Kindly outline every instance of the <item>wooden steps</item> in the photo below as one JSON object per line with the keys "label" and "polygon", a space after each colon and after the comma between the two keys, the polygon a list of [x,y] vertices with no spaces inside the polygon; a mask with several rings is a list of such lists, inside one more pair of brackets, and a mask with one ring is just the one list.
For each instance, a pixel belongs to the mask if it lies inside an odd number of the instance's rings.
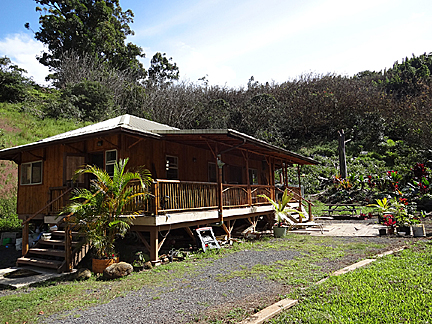
{"label": "wooden steps", "polygon": [[29,251],[30,254],[35,254],[51,256],[60,257],[65,257],[65,251],[63,250],[56,249],[38,248],[30,248]]}
{"label": "wooden steps", "polygon": [[49,260],[41,258],[31,257],[21,257],[17,259],[17,264],[24,265],[28,265],[47,268],[57,269],[62,265],[63,261],[55,260]]}
{"label": "wooden steps", "polygon": [[[68,267],[66,263],[65,230],[57,230],[51,232],[51,239],[44,240],[40,239],[34,246],[29,249],[26,255],[17,259],[17,266],[28,265],[36,267],[56,269],[59,273],[65,271]],[[85,244],[82,246],[85,236],[86,235],[78,232],[72,232],[71,252],[72,254],[72,267],[75,267],[82,259],[89,250],[89,246]]]}
{"label": "wooden steps", "polygon": [[[51,239],[49,240],[41,240],[39,243],[39,245],[43,245],[58,246],[65,246],[65,241],[63,240],[55,239],[57,240]],[[80,243],[77,241],[72,241],[72,246],[76,246]]]}

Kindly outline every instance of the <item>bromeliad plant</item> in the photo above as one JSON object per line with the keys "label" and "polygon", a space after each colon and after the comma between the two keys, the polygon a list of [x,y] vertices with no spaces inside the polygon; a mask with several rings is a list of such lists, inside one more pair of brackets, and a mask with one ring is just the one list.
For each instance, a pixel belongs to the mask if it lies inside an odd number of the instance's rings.
{"label": "bromeliad plant", "polygon": [[[69,222],[80,225],[80,230],[85,233],[96,252],[97,258],[110,258],[115,254],[114,243],[116,238],[124,236],[129,228],[131,220],[141,211],[127,212],[132,201],[144,203],[148,195],[148,189],[151,182],[150,172],[145,169],[135,172],[126,171],[126,166],[128,158],[120,161],[114,165],[114,173],[111,178],[106,171],[96,166],[89,165],[76,171],[76,176],[83,174],[91,174],[94,178],[91,182],[91,189],[79,188],[74,189],[71,199],[72,203],[65,208],[62,214],[68,213],[72,215]],[[131,186],[132,182],[138,182],[139,189],[137,190]]]}

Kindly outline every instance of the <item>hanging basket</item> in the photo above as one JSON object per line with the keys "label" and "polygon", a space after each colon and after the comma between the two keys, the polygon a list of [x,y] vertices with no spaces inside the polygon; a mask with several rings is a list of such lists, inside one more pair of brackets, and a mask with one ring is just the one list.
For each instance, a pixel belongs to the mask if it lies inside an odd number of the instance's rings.
{"label": "hanging basket", "polygon": [[117,258],[105,259],[92,259],[92,271],[95,273],[103,273],[104,270],[109,266],[115,263],[118,263],[119,261],[119,257],[115,257]]}

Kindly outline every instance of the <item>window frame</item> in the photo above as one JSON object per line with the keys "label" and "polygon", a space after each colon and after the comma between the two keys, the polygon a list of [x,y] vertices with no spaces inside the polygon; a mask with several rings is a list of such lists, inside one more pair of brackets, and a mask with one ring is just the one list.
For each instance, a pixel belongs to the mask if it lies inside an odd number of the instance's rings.
{"label": "window frame", "polygon": [[[218,168],[216,163],[214,162],[208,162],[208,181],[211,182],[217,182],[218,174]],[[214,167],[214,174],[215,176],[214,181],[211,177],[212,170]]]}
{"label": "window frame", "polygon": [[[116,162],[117,164],[118,158],[118,153],[117,149],[113,149],[111,150],[106,150],[104,156],[104,166],[105,170],[111,178],[112,176],[113,178],[114,171],[113,169],[113,174],[110,174],[107,169],[107,166],[115,165]],[[116,158],[115,156],[115,160],[108,160],[107,157],[108,153],[112,153],[110,152],[115,152]]]}
{"label": "window frame", "polygon": [[[249,168],[248,173],[249,181],[250,185],[259,185],[258,176],[258,170],[253,168]],[[254,179],[256,180],[254,183]],[[255,174],[255,178],[254,176]]]}
{"label": "window frame", "polygon": [[[165,162],[166,179],[169,180],[179,180],[179,160],[178,156],[170,155],[166,155]],[[170,170],[176,170],[176,177],[174,178],[169,178],[168,175]],[[175,161],[176,162],[174,166],[170,166],[168,158],[173,158]]]}
{"label": "window frame", "polygon": [[[38,161],[33,161],[29,162],[21,163],[20,168],[20,185],[39,185],[43,183],[43,160],[36,160]],[[33,164],[37,164],[35,163],[40,163],[41,167],[40,168],[40,182],[32,182],[33,178]],[[23,183],[23,169],[25,165],[30,165],[30,178],[29,176],[30,182],[28,183]]]}

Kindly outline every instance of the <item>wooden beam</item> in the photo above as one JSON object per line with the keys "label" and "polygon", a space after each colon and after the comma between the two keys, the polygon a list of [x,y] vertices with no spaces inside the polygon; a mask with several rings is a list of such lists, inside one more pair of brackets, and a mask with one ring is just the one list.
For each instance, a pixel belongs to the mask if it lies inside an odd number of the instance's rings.
{"label": "wooden beam", "polygon": [[195,237],[191,229],[189,228],[191,227],[184,227],[185,230],[190,237],[194,240],[195,240]]}
{"label": "wooden beam", "polygon": [[145,141],[145,139],[143,138],[141,138],[135,141],[135,142],[128,146],[128,149],[130,149],[137,144],[143,141]]}
{"label": "wooden beam", "polygon": [[149,244],[146,240],[142,233],[140,231],[136,231],[137,234],[140,239],[148,251],[150,252],[151,248]]}
{"label": "wooden beam", "polygon": [[[75,147],[70,144],[64,144],[64,145],[69,147],[73,149],[74,150],[75,150],[80,153],[84,154],[85,152]],[[66,151],[65,154],[67,153]]]}
{"label": "wooden beam", "polygon": [[169,232],[164,236],[163,237],[162,242],[161,240],[158,244],[158,252],[159,252],[168,235],[169,233]]}
{"label": "wooden beam", "polygon": [[231,237],[231,233],[224,223],[222,223],[221,227],[223,228],[225,232],[228,236],[229,238]]}

